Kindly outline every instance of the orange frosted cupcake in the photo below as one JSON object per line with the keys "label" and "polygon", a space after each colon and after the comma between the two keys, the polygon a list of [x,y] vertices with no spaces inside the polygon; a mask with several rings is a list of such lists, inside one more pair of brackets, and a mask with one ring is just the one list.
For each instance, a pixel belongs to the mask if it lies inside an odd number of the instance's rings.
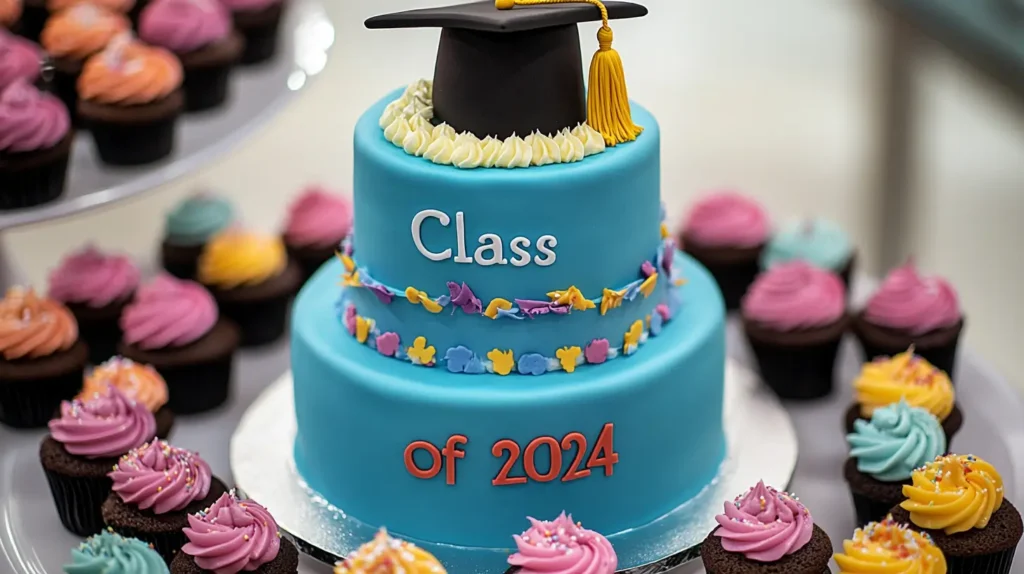
{"label": "orange frosted cupcake", "polygon": [[104,51],[90,58],[86,63],[78,82],[79,101],[78,112],[83,121],[91,130],[100,159],[106,163],[114,165],[139,165],[153,162],[168,156],[173,151],[177,121],[184,107],[184,98],[182,92],[183,71],[179,60],[167,50],[142,44],[125,34],[113,40]]}
{"label": "orange frosted cupcake", "polygon": [[0,0],[0,28],[13,29],[20,22],[23,7],[21,0]]}
{"label": "orange frosted cupcake", "polygon": [[168,407],[169,393],[165,380],[152,366],[136,362],[116,355],[95,368],[85,377],[82,389],[76,398],[84,402],[97,395],[106,394],[109,385],[116,387],[128,398],[143,404],[148,410],[154,414],[156,426],[156,436],[161,439],[167,439],[174,425],[175,415]]}
{"label": "orange frosted cupcake", "polygon": [[79,390],[88,356],[87,346],[79,340],[76,320],[68,309],[56,301],[38,296],[31,290],[11,287],[0,302],[0,423],[19,428],[31,428],[45,426],[62,401],[71,399]]}

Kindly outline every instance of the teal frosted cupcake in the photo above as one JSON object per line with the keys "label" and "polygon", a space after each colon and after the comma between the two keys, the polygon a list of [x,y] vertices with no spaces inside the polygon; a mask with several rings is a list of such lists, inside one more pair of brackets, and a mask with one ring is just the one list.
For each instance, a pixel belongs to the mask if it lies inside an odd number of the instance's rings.
{"label": "teal frosted cupcake", "polygon": [[66,574],[166,574],[170,571],[163,559],[147,544],[137,539],[124,537],[109,531],[104,531],[87,539],[77,547],[71,551],[71,561],[62,567]]}
{"label": "teal frosted cupcake", "polygon": [[848,290],[856,259],[856,251],[849,237],[841,227],[833,221],[815,218],[789,222],[776,232],[762,253],[761,260],[761,268],[766,270],[778,264],[795,260],[803,260],[817,267],[828,270],[840,276]]}
{"label": "teal frosted cupcake", "polygon": [[226,199],[217,195],[201,192],[186,199],[174,207],[166,216],[165,232],[161,247],[161,261],[163,268],[176,277],[183,279],[195,279],[198,259],[209,239],[230,226],[235,220],[234,206]]}
{"label": "teal frosted cupcake", "polygon": [[892,508],[904,500],[903,486],[911,484],[911,471],[946,453],[947,445],[945,434],[938,419],[925,409],[911,406],[903,399],[898,402],[875,410],[870,420],[859,419],[854,422],[854,431],[846,436],[850,449],[850,456],[844,465],[844,477],[850,489],[859,525],[882,520]]}

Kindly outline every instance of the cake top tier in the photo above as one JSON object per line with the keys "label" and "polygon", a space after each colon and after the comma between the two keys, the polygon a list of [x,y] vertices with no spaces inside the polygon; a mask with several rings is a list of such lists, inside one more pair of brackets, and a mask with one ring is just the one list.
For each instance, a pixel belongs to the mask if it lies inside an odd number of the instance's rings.
{"label": "cake top tier", "polygon": [[[585,122],[602,134],[608,146],[634,140],[643,129],[632,122],[621,59],[612,48],[611,20],[646,16],[647,8],[630,2],[591,0],[489,0],[462,5],[408,11],[369,18],[365,25],[372,29],[435,27],[442,28],[433,81],[433,119],[450,125],[458,132],[468,132],[482,138],[489,136],[501,139],[538,132],[550,135]],[[598,35],[599,49],[592,61],[589,79],[590,94],[586,97],[577,23],[602,21]]]}

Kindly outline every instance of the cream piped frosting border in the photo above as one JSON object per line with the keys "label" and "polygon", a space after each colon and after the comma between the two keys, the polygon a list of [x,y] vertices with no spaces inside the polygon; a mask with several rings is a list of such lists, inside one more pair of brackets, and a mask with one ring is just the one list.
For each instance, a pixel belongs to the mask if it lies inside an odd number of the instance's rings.
{"label": "cream piped frosting border", "polygon": [[437,164],[450,165],[463,169],[500,167],[512,168],[576,162],[592,155],[604,152],[606,146],[602,135],[586,123],[582,123],[571,129],[567,127],[551,136],[538,131],[523,137],[514,134],[503,140],[488,136],[482,139],[469,132],[458,133],[448,124],[433,125],[432,81],[423,79],[411,84],[399,98],[389,103],[382,114],[379,123],[387,140],[411,155],[423,158]]}

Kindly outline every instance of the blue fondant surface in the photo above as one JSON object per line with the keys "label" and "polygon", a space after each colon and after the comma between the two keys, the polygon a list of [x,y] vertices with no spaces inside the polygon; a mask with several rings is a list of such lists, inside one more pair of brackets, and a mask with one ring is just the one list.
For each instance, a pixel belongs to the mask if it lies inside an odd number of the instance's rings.
{"label": "blue fondant surface", "polygon": [[[295,448],[297,468],[311,487],[355,519],[417,540],[473,547],[506,548],[512,545],[511,535],[524,530],[524,516],[551,517],[566,509],[589,527],[610,536],[614,544],[637,544],[625,531],[646,525],[694,496],[713,479],[725,453],[722,411],[725,349],[723,300],[710,274],[690,258],[679,253],[675,262],[687,279],[675,317],[635,355],[571,373],[553,372],[541,377],[451,374],[442,368],[426,368],[385,357],[354,341],[334,315],[341,265],[328,264],[304,287],[295,304],[292,326],[292,358],[298,431]],[[547,435],[560,441],[569,432],[583,433],[591,450],[604,425],[614,424],[614,451],[620,458],[609,477],[600,467],[579,480],[492,486],[506,458],[492,455],[492,446],[501,439],[514,439],[524,450],[533,439]],[[403,452],[411,442],[423,439],[442,449],[449,436],[466,435],[465,457],[455,461],[455,485],[445,483],[446,468],[430,480],[414,478],[405,468]],[[547,446],[536,450],[537,471],[545,473],[551,465]],[[572,467],[576,446],[563,453],[559,478]],[[509,476],[525,475],[521,456]],[[421,450],[415,460],[422,469],[430,464]]]}

